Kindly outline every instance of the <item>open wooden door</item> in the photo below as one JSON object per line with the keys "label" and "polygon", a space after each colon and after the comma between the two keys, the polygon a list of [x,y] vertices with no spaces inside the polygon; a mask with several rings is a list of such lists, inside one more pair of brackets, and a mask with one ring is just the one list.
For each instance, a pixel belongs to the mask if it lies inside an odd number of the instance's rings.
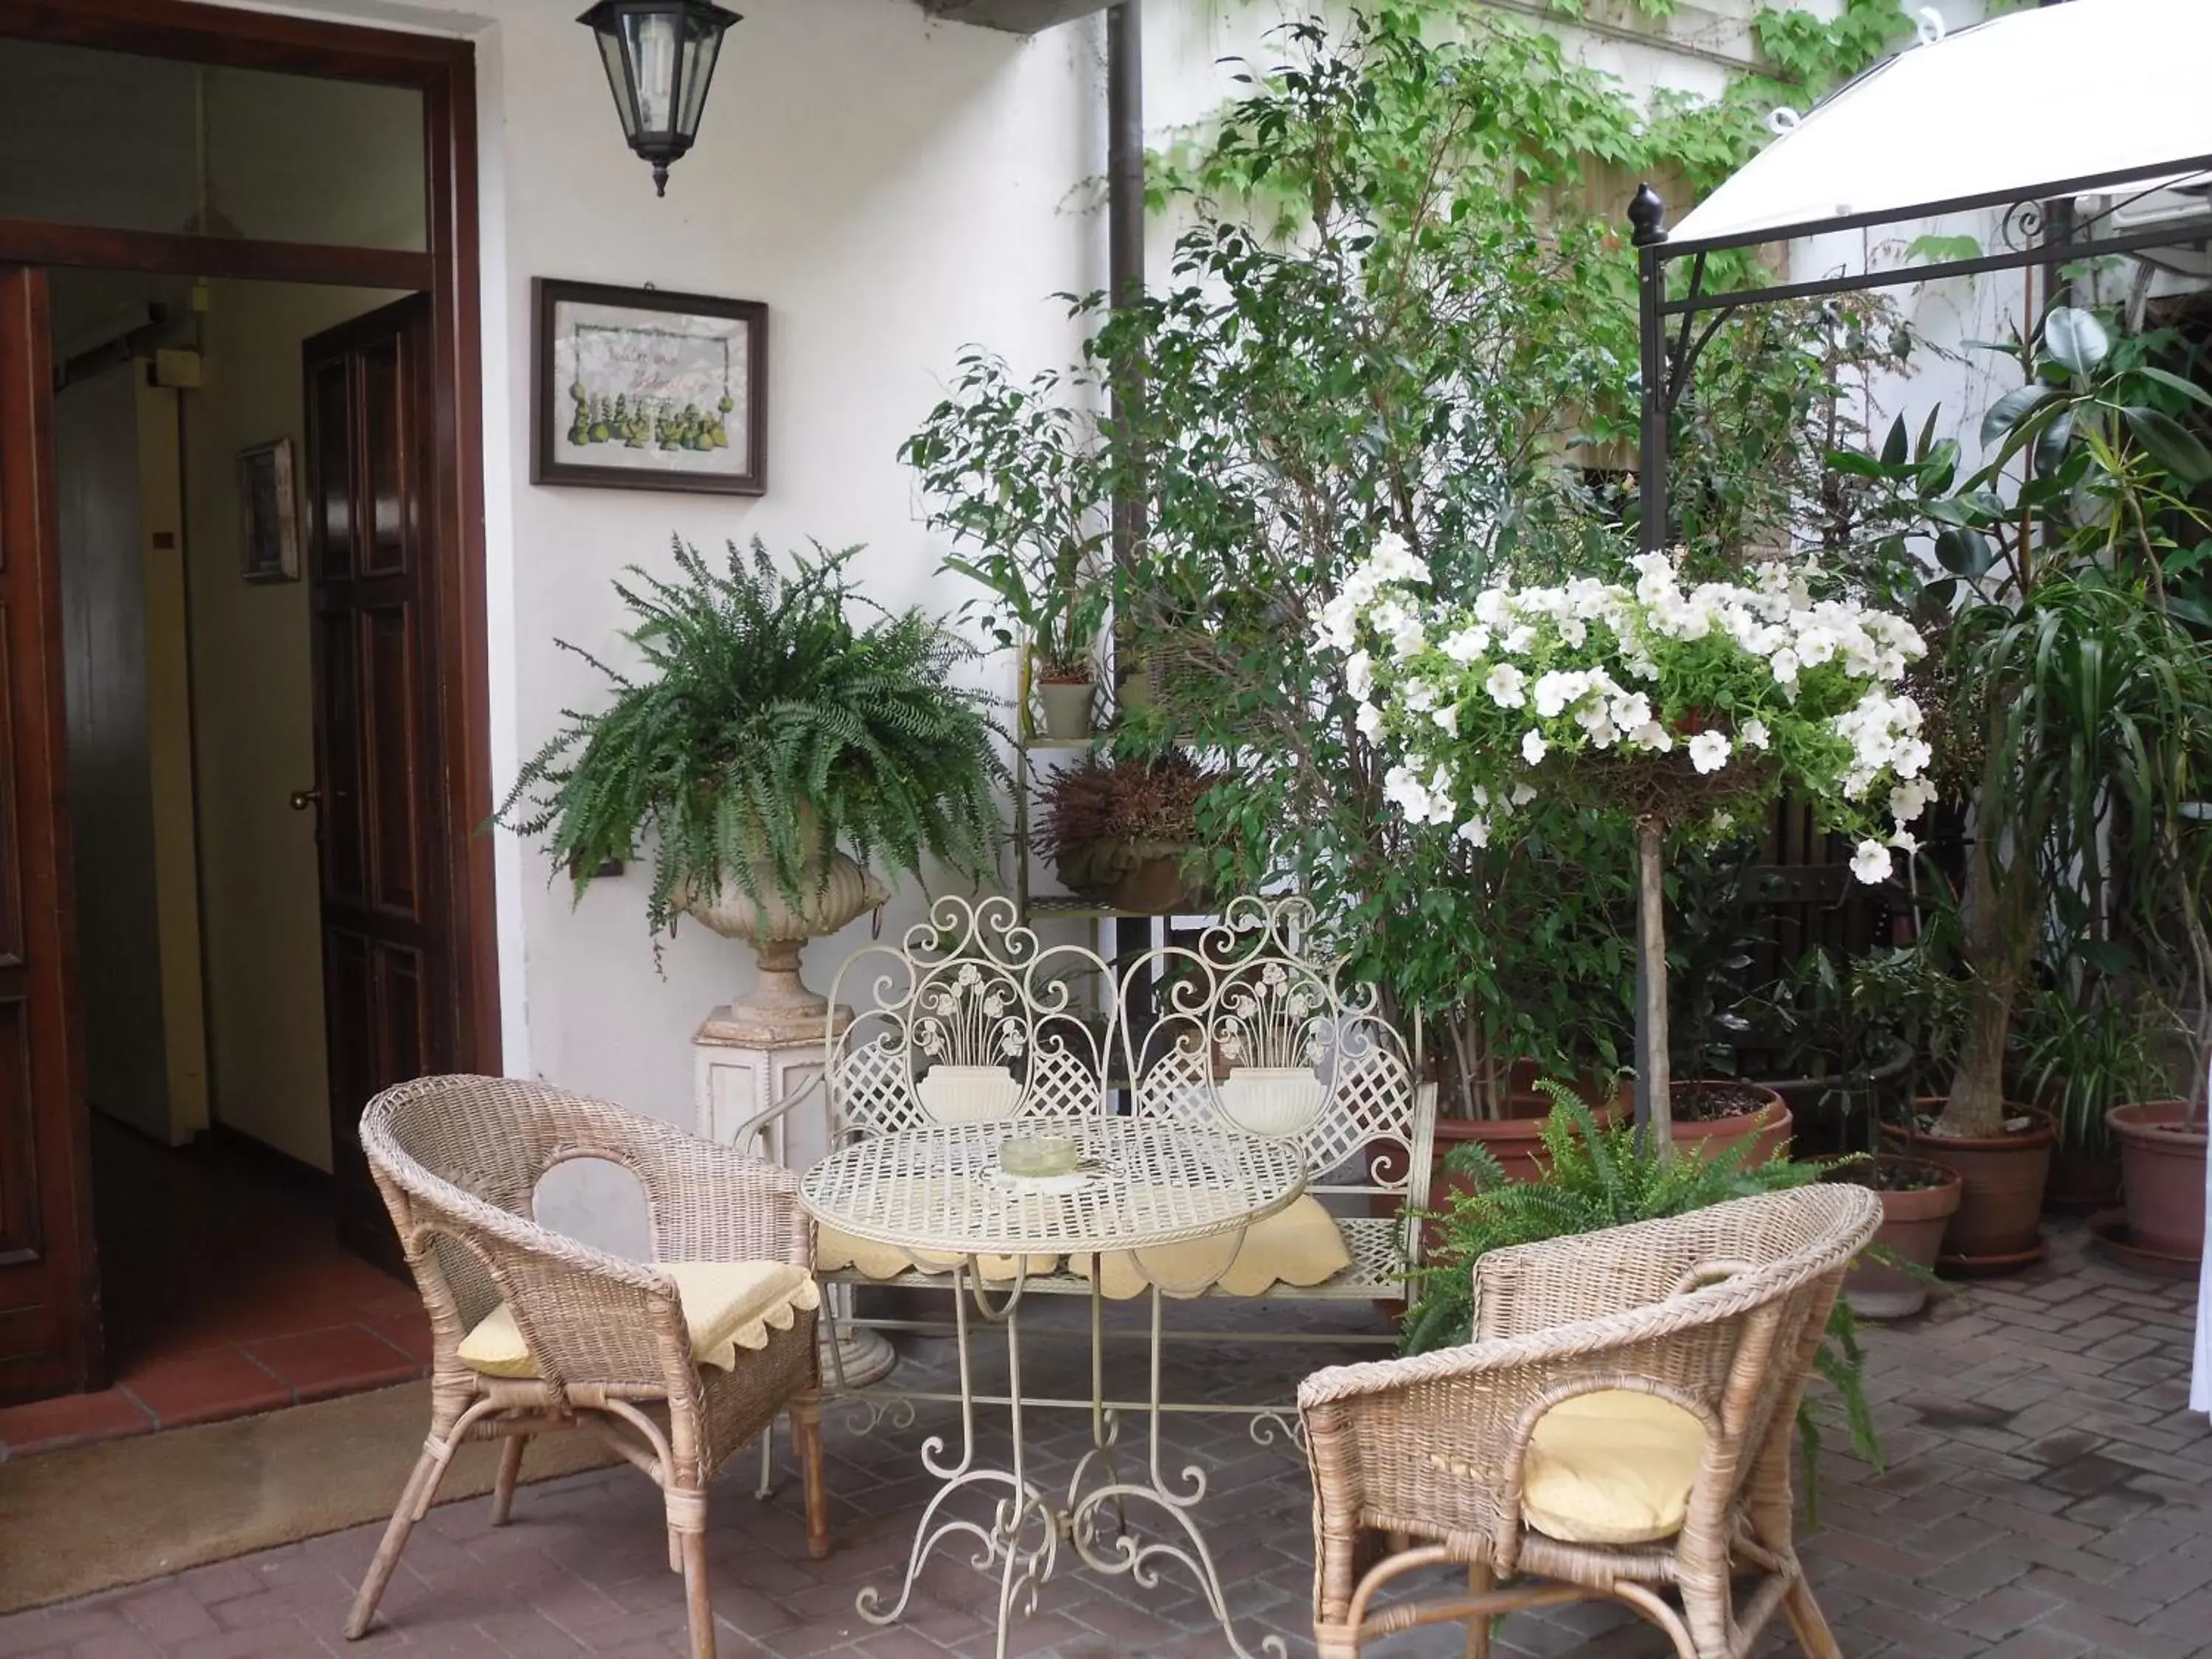
{"label": "open wooden door", "polygon": [[58,525],[53,472],[49,319],[45,276],[36,270],[0,265],[0,1403],[89,1387],[103,1379],[99,1284],[92,1229],[88,1139],[73,956],[73,898],[67,820]]}
{"label": "open wooden door", "polygon": [[318,778],[293,804],[319,810],[320,879],[333,1162],[340,1236],[352,1249],[396,1267],[398,1245],[358,1145],[357,1123],[366,1101],[385,1086],[453,1066],[457,952],[452,920],[450,839],[468,830],[448,822],[441,738],[436,538],[441,532],[432,478],[436,440],[429,296],[390,305],[305,343],[307,509]]}

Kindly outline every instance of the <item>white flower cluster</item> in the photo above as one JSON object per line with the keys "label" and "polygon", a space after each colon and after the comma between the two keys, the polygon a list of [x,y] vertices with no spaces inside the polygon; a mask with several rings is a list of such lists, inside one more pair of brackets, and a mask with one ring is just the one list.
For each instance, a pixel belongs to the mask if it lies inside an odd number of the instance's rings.
{"label": "white flower cluster", "polygon": [[[1320,645],[1343,653],[1358,732],[1399,751],[1383,781],[1387,799],[1413,823],[1451,824],[1473,844],[1486,845],[1498,821],[1535,791],[1508,774],[1538,768],[1561,745],[1584,759],[1610,751],[1637,758],[1672,753],[1679,744],[1695,775],[1719,775],[1741,757],[1775,750],[1777,726],[1825,733],[1817,743],[1789,742],[1781,754],[1798,785],[1857,805],[1885,782],[1894,833],[1887,843],[1870,837],[1860,842],[1851,867],[1869,883],[1887,878],[1891,847],[1914,848],[1908,825],[1933,797],[1923,775],[1931,758],[1917,704],[1895,689],[1925,647],[1903,619],[1844,601],[1812,599],[1803,579],[1780,564],[1760,568],[1752,583],[1681,585],[1673,560],[1653,553],[1632,559],[1633,585],[1578,577],[1556,586],[1486,587],[1465,607],[1447,607],[1419,592],[1429,574],[1401,542],[1388,535],[1322,611],[1315,635]],[[1696,702],[1707,684],[1726,684],[1724,703],[1671,729],[1662,710]]]}

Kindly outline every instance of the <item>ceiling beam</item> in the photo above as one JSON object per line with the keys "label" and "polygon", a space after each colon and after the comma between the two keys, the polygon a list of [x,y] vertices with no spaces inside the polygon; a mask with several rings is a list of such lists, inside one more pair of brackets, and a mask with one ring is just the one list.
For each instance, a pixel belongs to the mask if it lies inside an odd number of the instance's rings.
{"label": "ceiling beam", "polygon": [[1116,0],[921,0],[924,9],[935,16],[1001,31],[1029,34],[1109,9]]}

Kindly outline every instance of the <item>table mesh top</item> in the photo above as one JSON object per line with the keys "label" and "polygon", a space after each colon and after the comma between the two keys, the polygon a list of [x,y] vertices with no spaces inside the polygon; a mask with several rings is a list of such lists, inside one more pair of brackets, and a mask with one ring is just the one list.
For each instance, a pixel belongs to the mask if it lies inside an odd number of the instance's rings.
{"label": "table mesh top", "polygon": [[[1090,1253],[1146,1249],[1224,1233],[1281,1210],[1302,1191],[1306,1173],[1297,1142],[1112,1117],[932,1126],[871,1138],[836,1153],[808,1170],[800,1182],[799,1200],[819,1220],[862,1239],[917,1250],[973,1254]],[[1081,1177],[1023,1181],[1001,1173],[999,1148],[1010,1137],[1066,1133],[1079,1140],[1085,1167]]]}

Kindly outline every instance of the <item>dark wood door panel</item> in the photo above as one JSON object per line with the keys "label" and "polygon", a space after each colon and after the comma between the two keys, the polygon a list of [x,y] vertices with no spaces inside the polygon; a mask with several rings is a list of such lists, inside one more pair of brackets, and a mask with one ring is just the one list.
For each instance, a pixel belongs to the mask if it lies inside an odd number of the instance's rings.
{"label": "dark wood door panel", "polygon": [[0,267],[0,1402],[91,1386],[101,1380],[102,1347],[73,950],[74,911],[65,788],[58,513],[52,465],[51,322],[43,275],[21,267]]}
{"label": "dark wood door panel", "polygon": [[442,725],[451,690],[440,679],[438,559],[428,542],[441,521],[428,491],[436,426],[431,379],[430,305],[424,297],[386,307],[307,342],[303,366],[311,410],[309,530],[319,784],[324,797],[321,863],[332,1144],[342,1235],[356,1248],[389,1261],[396,1255],[391,1231],[357,1145],[358,1115],[379,1089],[456,1064],[457,1000],[466,972],[452,924],[453,827],[447,807]]}

